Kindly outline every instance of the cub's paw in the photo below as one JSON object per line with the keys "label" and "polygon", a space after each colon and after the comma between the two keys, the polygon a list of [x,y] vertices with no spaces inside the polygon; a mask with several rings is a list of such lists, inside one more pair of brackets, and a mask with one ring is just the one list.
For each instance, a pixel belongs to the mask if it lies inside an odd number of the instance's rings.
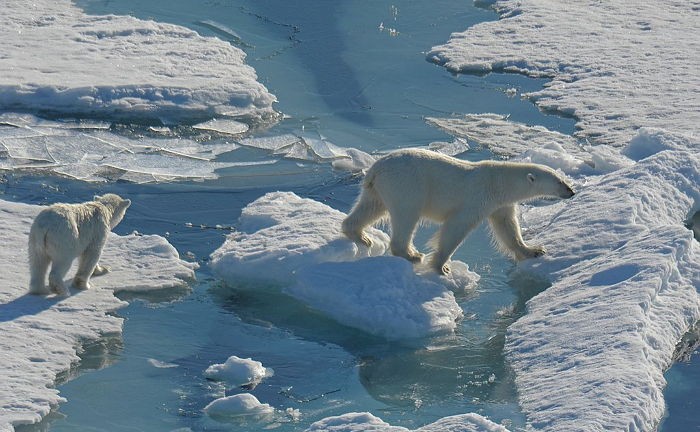
{"label": "cub's paw", "polygon": [[520,260],[540,257],[546,254],[547,252],[546,248],[542,246],[533,246],[528,248],[524,251],[523,252],[521,257],[518,258],[522,259]]}
{"label": "cub's paw", "polygon": [[78,289],[81,290],[85,290],[90,289],[90,285],[88,281],[84,278],[80,277],[75,277],[73,281],[73,286]]}
{"label": "cub's paw", "polygon": [[112,270],[111,269],[110,267],[106,266],[97,265],[94,270],[92,274],[92,276],[100,276],[108,273]]}
{"label": "cub's paw", "polygon": [[64,296],[68,295],[69,290],[68,289],[62,282],[50,282],[49,287],[50,291],[58,295]]}

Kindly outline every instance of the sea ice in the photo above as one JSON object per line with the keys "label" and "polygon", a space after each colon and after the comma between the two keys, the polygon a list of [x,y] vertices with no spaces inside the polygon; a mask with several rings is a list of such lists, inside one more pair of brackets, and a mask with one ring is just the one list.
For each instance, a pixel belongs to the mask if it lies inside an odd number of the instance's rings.
{"label": "sea ice", "polygon": [[234,387],[249,386],[253,388],[265,378],[273,375],[272,370],[263,366],[261,362],[253,360],[249,358],[243,359],[236,356],[231,356],[222,364],[214,364],[208,367],[204,372],[205,377],[212,380],[220,381],[224,381],[230,386]]}
{"label": "sea ice", "polygon": [[430,274],[416,274],[412,265],[401,258],[382,256],[387,252],[389,239],[385,233],[374,228],[366,230],[374,242],[371,250],[355,244],[344,237],[339,228],[345,214],[316,201],[301,198],[290,192],[273,192],[265,195],[244,208],[238,222],[238,231],[228,236],[226,242],[211,255],[211,266],[215,273],[233,285],[244,278],[272,283],[283,288],[285,292],[341,323],[390,339],[418,338],[454,329],[456,321],[463,315],[450,290],[461,291],[471,289],[479,278],[462,263],[453,261],[453,270],[448,278]]}
{"label": "sea ice", "polygon": [[617,0],[602,2],[552,2],[548,0],[530,0],[525,2],[501,1],[492,4],[502,19],[478,24],[460,33],[453,33],[446,44],[432,48],[427,57],[455,72],[480,73],[495,71],[517,72],[536,77],[547,77],[552,79],[543,89],[525,95],[546,111],[555,111],[577,118],[575,136],[594,143],[622,147],[634,136],[640,127],[655,127],[697,135],[700,130],[700,99],[696,96],[700,84],[700,55],[700,28],[697,24],[697,3],[671,0],[657,2]]}
{"label": "sea ice", "polygon": [[214,37],[204,37],[184,27],[125,16],[95,16],[86,14],[69,0],[40,0],[28,4],[20,0],[8,0],[2,3],[4,12],[0,18],[0,38],[3,42],[3,60],[0,64],[0,108],[33,111],[45,110],[66,115],[94,115],[124,118],[128,120],[153,121],[164,118],[174,122],[195,118],[209,118],[222,116],[268,121],[278,117],[272,107],[276,99],[257,79],[255,71],[244,63],[245,53],[227,42]]}
{"label": "sea ice", "polygon": [[275,160],[251,162],[214,162],[215,158],[220,154],[236,150],[240,146],[233,142],[200,143],[192,139],[174,138],[147,138],[132,139],[98,128],[81,129],[82,122],[72,121],[52,122],[30,115],[6,115],[0,116],[6,125],[0,125],[0,169],[11,170],[23,169],[62,175],[85,181],[123,180],[139,183],[185,179],[211,179],[217,177],[216,170],[230,167],[275,163]]}
{"label": "sea ice", "polygon": [[[106,334],[121,334],[122,319],[111,313],[127,304],[113,296],[113,291],[163,289],[186,286],[186,281],[194,278],[194,265],[180,260],[176,251],[164,238],[157,236],[119,236],[112,233],[104,249],[101,262],[111,267],[111,273],[91,280],[93,288],[85,291],[74,291],[68,297],[50,296],[34,296],[28,294],[29,272],[27,262],[27,241],[29,228],[35,215],[41,210],[40,206],[15,203],[0,200],[0,212],[3,221],[0,230],[3,246],[0,251],[0,357],[0,431],[12,431],[16,425],[37,423],[55,406],[64,400],[53,386],[58,375],[70,369],[79,359],[80,346],[87,341],[95,340]],[[75,273],[75,265],[68,275]]]}
{"label": "sea ice", "polygon": [[209,404],[202,410],[210,417],[215,420],[223,422],[241,417],[253,417],[262,419],[272,416],[275,411],[269,404],[262,404],[254,395],[247,393],[243,393],[216,399]]}
{"label": "sea ice", "polygon": [[535,236],[548,246],[548,254],[536,261],[525,262],[521,266],[547,275],[552,281],[551,287],[528,302],[527,314],[509,328],[505,350],[515,372],[521,403],[529,422],[535,429],[545,431],[576,430],[654,430],[664,414],[663,389],[666,383],[662,374],[673,362],[675,346],[688,328],[700,318],[700,264],[697,241],[682,223],[700,202],[700,158],[695,151],[665,150],[639,161],[634,165],[597,178],[591,177],[572,200],[544,208],[533,208],[523,213],[528,236]]}
{"label": "sea ice", "polygon": [[[393,426],[369,413],[349,413],[339,416],[329,417],[313,423],[305,432],[412,432],[408,428]],[[445,417],[431,424],[412,430],[416,432],[509,432],[506,428],[491,421],[475,413],[469,413],[460,415]]]}

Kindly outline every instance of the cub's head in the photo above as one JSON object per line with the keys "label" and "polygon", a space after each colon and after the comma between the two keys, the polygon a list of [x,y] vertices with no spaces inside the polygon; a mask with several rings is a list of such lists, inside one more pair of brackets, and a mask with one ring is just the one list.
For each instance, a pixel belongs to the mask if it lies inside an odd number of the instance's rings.
{"label": "cub's head", "polygon": [[566,199],[572,197],[575,193],[565,178],[564,178],[551,168],[541,165],[532,164],[527,171],[526,178],[533,197],[545,197]]}
{"label": "cub's head", "polygon": [[128,199],[122,199],[119,195],[109,193],[102,196],[95,196],[94,200],[102,204],[110,210],[111,210],[110,229],[112,229],[121,222],[127,209],[132,202]]}

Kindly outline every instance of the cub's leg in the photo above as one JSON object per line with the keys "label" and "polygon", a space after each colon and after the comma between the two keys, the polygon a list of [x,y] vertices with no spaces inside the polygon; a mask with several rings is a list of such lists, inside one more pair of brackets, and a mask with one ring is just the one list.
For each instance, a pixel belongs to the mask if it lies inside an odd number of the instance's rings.
{"label": "cub's leg", "polygon": [[342,232],[351,240],[357,243],[363,244],[369,248],[372,244],[371,240],[364,231],[365,228],[380,219],[386,212],[386,207],[377,193],[372,187],[364,187],[357,202],[349,214],[342,223]]}
{"label": "cub's leg", "polygon": [[49,286],[52,292],[63,295],[67,294],[68,290],[65,286],[63,281],[66,274],[70,268],[73,260],[73,258],[71,257],[60,256],[62,257],[52,257],[52,263],[51,270],[49,274]]}
{"label": "cub's leg", "polygon": [[503,252],[513,255],[518,260],[537,257],[545,254],[546,250],[540,246],[528,246],[523,240],[518,220],[516,205],[508,205],[500,208],[493,212],[488,218],[493,236]]}
{"label": "cub's leg", "polygon": [[[77,288],[83,290],[90,288],[89,279],[97,269],[99,260],[104,243],[104,241],[97,241],[91,245],[89,245],[79,258],[79,266],[73,281],[73,285]],[[100,270],[104,270],[101,266]]]}
{"label": "cub's leg", "polygon": [[432,256],[430,265],[437,273],[445,275],[449,274],[450,270],[449,266],[446,264],[457,248],[471,231],[480,223],[482,218],[477,215],[473,215],[466,212],[461,212],[447,219],[436,234],[432,243],[436,244],[436,248]]}
{"label": "cub's leg", "polygon": [[46,276],[50,262],[49,256],[42,250],[38,250],[34,247],[30,245],[29,250],[30,282],[29,293],[31,294],[43,295],[51,293],[49,289],[46,285]]}
{"label": "cub's leg", "polygon": [[421,262],[424,255],[417,250],[413,244],[414,233],[420,217],[419,209],[405,208],[393,209],[390,211],[391,225],[391,237],[390,246],[392,254],[396,256],[402,257],[414,263]]}

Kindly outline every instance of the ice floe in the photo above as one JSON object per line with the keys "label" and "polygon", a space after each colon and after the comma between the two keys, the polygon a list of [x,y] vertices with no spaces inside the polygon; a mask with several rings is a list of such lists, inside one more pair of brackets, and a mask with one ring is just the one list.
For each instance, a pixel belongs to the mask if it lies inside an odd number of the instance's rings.
{"label": "ice floe", "polygon": [[577,136],[595,143],[622,147],[634,136],[640,127],[658,127],[697,135],[700,130],[700,98],[696,95],[700,84],[700,55],[700,28],[697,24],[697,3],[668,0],[654,2],[617,0],[602,2],[579,2],[563,4],[546,0],[530,0],[525,2],[511,1],[496,2],[494,6],[501,18],[497,21],[480,23],[460,33],[453,33],[447,44],[433,47],[427,57],[455,72],[482,73],[493,71],[517,72],[532,76],[553,78],[543,89],[525,95],[544,110],[560,112],[577,118]]}
{"label": "ice floe", "polygon": [[252,358],[243,359],[236,356],[231,356],[222,364],[214,364],[208,367],[204,372],[204,376],[209,379],[217,381],[224,381],[228,386],[237,387],[246,386],[253,388],[265,378],[273,375],[273,371],[269,368],[265,368],[261,362],[250,359]]}
{"label": "ice floe", "polygon": [[204,37],[184,27],[116,15],[96,16],[86,14],[69,0],[41,0],[28,4],[19,0],[9,0],[3,3],[4,12],[0,18],[0,38],[3,42],[3,56],[0,62],[0,108],[7,110],[45,111],[67,115],[95,116],[125,119],[131,121],[164,121],[174,123],[189,119],[225,116],[257,121],[275,119],[277,115],[272,106],[276,99],[257,79],[255,71],[244,63],[246,53],[227,42],[214,37]]}
{"label": "ice floe", "polygon": [[522,405],[532,426],[539,430],[654,430],[664,413],[663,389],[665,385],[663,373],[672,363],[676,344],[691,325],[700,319],[700,264],[697,241],[683,223],[700,203],[700,158],[696,152],[667,150],[641,160],[634,165],[589,181],[570,202],[546,208],[534,208],[524,214],[528,230],[548,245],[549,255],[523,266],[546,274],[554,283],[549,289],[529,301],[526,315],[509,328],[505,350],[514,368]]}
{"label": "ice floe", "polygon": [[[0,232],[3,243],[0,254],[0,371],[0,431],[11,431],[16,425],[37,423],[55,406],[64,400],[53,386],[59,373],[68,371],[79,359],[78,354],[83,343],[99,339],[103,335],[121,333],[122,319],[110,313],[127,304],[113,296],[113,291],[127,290],[138,291],[183,287],[194,277],[193,265],[180,260],[176,251],[163,237],[111,234],[100,262],[111,267],[110,273],[92,280],[93,289],[74,292],[66,297],[28,295],[29,271],[27,261],[27,241],[29,228],[35,215],[41,210],[40,206],[15,203],[0,200],[0,212],[3,221]],[[75,273],[74,267],[68,275]]]}
{"label": "ice floe", "polygon": [[290,192],[273,192],[265,195],[244,208],[238,222],[238,231],[229,235],[225,243],[211,255],[211,267],[217,275],[233,285],[242,280],[266,281],[282,288],[284,292],[341,323],[389,339],[419,338],[435,333],[453,330],[463,314],[450,290],[463,291],[472,288],[479,278],[462,263],[454,262],[452,273],[447,277],[417,274],[412,266],[403,259],[383,255],[387,252],[389,237],[381,231],[371,227],[367,232],[374,242],[372,248],[361,247],[345,238],[339,229],[345,214],[317,201],[301,198]]}
{"label": "ice floe", "polygon": [[215,420],[224,422],[228,420],[232,420],[242,417],[254,417],[260,419],[272,416],[275,412],[274,408],[268,404],[260,402],[256,397],[249,393],[243,393],[216,399],[209,404],[202,410],[210,417]]}
{"label": "ice floe", "polygon": [[123,180],[139,183],[170,181],[182,179],[212,179],[217,177],[216,171],[225,168],[275,163],[276,159],[248,162],[216,162],[216,157],[224,153],[233,151],[240,147],[235,141],[198,142],[192,139],[157,137],[128,138],[108,131],[91,123],[76,121],[49,121],[27,114],[2,113],[0,117],[0,170],[41,172],[65,176],[85,181]]}
{"label": "ice floe", "polygon": [[[369,413],[350,413],[339,416],[329,417],[313,423],[306,431],[311,432],[412,432],[407,428],[390,425],[379,418]],[[491,421],[476,413],[469,413],[460,415],[445,417],[431,424],[412,430],[416,432],[509,432],[506,428]]]}
{"label": "ice floe", "polygon": [[323,138],[305,137],[292,134],[283,134],[274,136],[245,138],[239,141],[241,145],[268,151],[275,155],[294,160],[321,162],[330,162],[335,169],[343,171],[360,172],[369,168],[375,161],[374,157],[358,149],[340,147]]}

